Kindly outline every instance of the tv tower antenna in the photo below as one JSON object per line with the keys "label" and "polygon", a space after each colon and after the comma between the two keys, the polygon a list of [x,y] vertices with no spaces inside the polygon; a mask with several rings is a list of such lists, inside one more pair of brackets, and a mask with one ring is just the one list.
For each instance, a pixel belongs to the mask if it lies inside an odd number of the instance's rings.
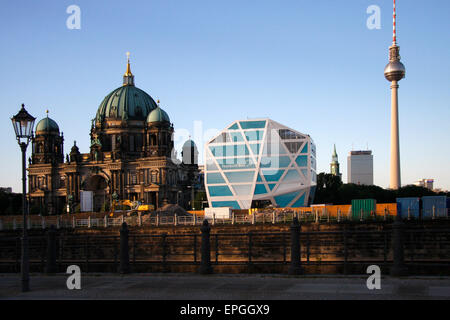
{"label": "tv tower antenna", "polygon": [[393,0],[393,44],[395,47],[396,43],[396,0]]}

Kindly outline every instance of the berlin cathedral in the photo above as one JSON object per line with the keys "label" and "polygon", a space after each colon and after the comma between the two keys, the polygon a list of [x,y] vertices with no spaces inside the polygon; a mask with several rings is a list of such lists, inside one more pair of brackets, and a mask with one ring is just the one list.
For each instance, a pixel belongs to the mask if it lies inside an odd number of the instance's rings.
{"label": "berlin cathedral", "polygon": [[[191,209],[195,190],[202,187],[199,179],[198,152],[195,143],[191,140],[186,141],[182,150],[182,162],[176,159],[173,140],[174,128],[167,113],[144,91],[136,87],[128,58],[126,71],[123,77],[123,85],[109,93],[101,103],[93,120],[90,133],[91,141],[89,153],[80,153],[75,141],[69,153],[65,157],[63,146],[64,138],[57,123],[47,116],[37,123],[32,141],[32,154],[29,160],[28,174],[30,208],[40,207],[40,212],[58,214],[65,212],[68,204],[73,208],[80,206],[83,212],[83,205],[94,211],[100,211],[111,203],[113,199],[131,200],[153,205],[157,209],[167,204],[178,204],[186,209]],[[88,204],[85,204],[85,195],[89,195]]]}

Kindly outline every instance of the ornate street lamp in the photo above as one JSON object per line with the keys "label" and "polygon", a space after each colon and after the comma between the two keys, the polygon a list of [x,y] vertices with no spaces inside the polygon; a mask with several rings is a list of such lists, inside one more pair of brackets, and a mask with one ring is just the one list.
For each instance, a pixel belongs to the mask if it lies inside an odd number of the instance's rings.
{"label": "ornate street lamp", "polygon": [[21,264],[22,288],[22,292],[29,291],[29,263],[28,250],[27,223],[28,208],[26,198],[26,149],[33,135],[32,131],[34,126],[35,118],[30,115],[25,109],[24,103],[22,104],[22,108],[16,115],[11,118],[17,140],[22,152],[22,174],[23,192],[22,197],[23,219],[22,253]]}

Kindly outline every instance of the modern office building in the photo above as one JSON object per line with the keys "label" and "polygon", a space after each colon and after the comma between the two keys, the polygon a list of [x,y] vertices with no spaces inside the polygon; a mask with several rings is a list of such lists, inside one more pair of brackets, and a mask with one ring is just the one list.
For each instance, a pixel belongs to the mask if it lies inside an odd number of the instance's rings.
{"label": "modern office building", "polygon": [[348,158],[348,166],[347,170],[348,177],[347,182],[356,184],[365,185],[373,185],[373,158],[372,151],[369,150],[365,151],[350,151]]}
{"label": "modern office building", "polygon": [[313,200],[316,183],[316,154],[315,145],[310,136],[296,131],[269,119],[258,119],[256,120],[243,120],[234,122],[207,143],[205,147],[205,186],[210,207],[231,207],[237,209],[247,209],[268,204],[280,207],[297,207],[309,205]]}
{"label": "modern office building", "polygon": [[430,190],[431,190],[435,189],[433,187],[434,183],[434,179],[420,179],[414,183],[414,185],[419,186],[426,188]]}

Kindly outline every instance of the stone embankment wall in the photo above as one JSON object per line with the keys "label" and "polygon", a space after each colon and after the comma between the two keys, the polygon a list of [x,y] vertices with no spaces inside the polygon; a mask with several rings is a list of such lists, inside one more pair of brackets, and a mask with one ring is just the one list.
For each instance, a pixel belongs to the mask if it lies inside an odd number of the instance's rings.
{"label": "stone embankment wall", "polygon": [[[378,264],[386,273],[392,261],[392,224],[376,223],[339,223],[321,224],[311,223],[301,224],[301,248],[302,262],[307,273],[364,273],[369,264]],[[250,272],[273,273],[287,273],[290,259],[290,224],[257,224],[255,225],[219,225],[211,226],[211,259],[215,272],[240,273]],[[199,226],[146,226],[130,228],[129,242],[131,270],[135,272],[196,272],[200,261],[201,234]],[[58,229],[58,266],[62,272],[69,264],[79,264],[84,272],[116,272],[119,264],[119,227],[108,228]],[[450,228],[449,221],[431,221],[424,223],[405,223],[405,230],[416,230],[405,232],[405,259],[415,274],[442,274],[444,269],[450,269],[450,232],[444,232]],[[0,267],[3,272],[17,272],[20,260],[20,230],[0,232],[1,253]],[[32,229],[30,235],[32,270],[41,272],[45,263],[46,230]],[[438,267],[430,266],[431,262],[442,264]],[[424,232],[437,229],[443,232]]]}

